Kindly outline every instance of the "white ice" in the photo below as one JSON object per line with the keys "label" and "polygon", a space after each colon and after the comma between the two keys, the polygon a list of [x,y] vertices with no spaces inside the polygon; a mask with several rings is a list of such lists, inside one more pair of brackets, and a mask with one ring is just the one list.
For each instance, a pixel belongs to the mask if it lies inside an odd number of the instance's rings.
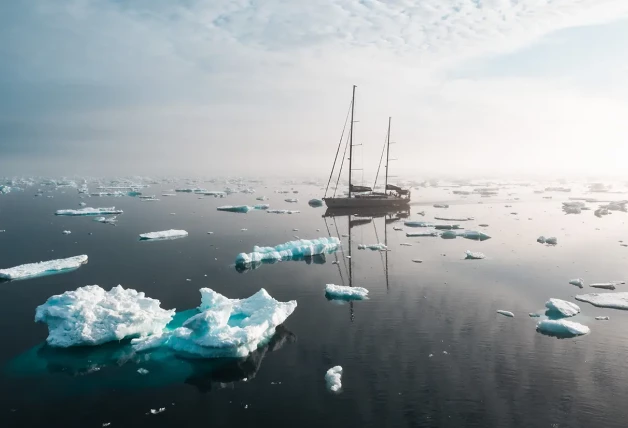
{"label": "white ice", "polygon": [[293,210],[277,209],[273,209],[271,210],[267,210],[267,213],[284,214],[296,214],[301,212],[298,210]]}
{"label": "white ice", "polygon": [[71,231],[67,230],[62,231],[62,233],[66,235],[72,234],[71,233]]}
{"label": "white ice", "polygon": [[546,319],[539,322],[536,327],[538,331],[552,335],[567,335],[571,336],[588,334],[591,330],[586,326],[576,322],[563,319],[555,320]]}
{"label": "white ice", "polygon": [[628,292],[615,292],[613,293],[593,293],[581,295],[576,295],[575,299],[580,301],[587,302],[595,306],[608,308],[628,310]]}
{"label": "white ice", "polygon": [[340,240],[336,237],[324,238],[308,240],[304,239],[295,241],[292,241],[272,247],[263,247],[255,246],[252,253],[240,253],[236,258],[236,264],[246,264],[266,260],[273,260],[277,261],[284,260],[288,260],[294,257],[307,256],[311,256],[328,252],[332,252],[336,250],[340,244]]}
{"label": "white ice", "polygon": [[150,372],[147,369],[143,368],[139,368],[137,371],[139,374],[144,375],[148,374]]}
{"label": "white ice", "polygon": [[298,199],[294,198],[288,198],[284,200],[286,201],[284,202],[294,203],[298,202]]}
{"label": "white ice", "polygon": [[486,257],[483,253],[479,252],[473,252],[469,250],[467,250],[465,254],[466,254],[466,259],[483,259]]}
{"label": "white ice", "polygon": [[188,232],[184,230],[176,230],[172,229],[168,230],[155,232],[144,233],[139,235],[141,240],[167,240],[180,238],[188,236]]}
{"label": "white ice", "polygon": [[367,249],[375,251],[383,251],[387,250],[387,246],[381,243],[376,243],[378,244],[360,244],[358,245],[358,249]]}
{"label": "white ice", "polygon": [[332,298],[349,299],[361,300],[368,298],[368,290],[364,288],[360,287],[353,287],[330,284],[326,284],[325,294]]}
{"label": "white ice", "polygon": [[96,208],[87,207],[79,209],[73,209],[57,210],[54,215],[71,216],[89,216],[94,215],[117,214],[122,214],[123,212],[122,210],[118,210],[114,207],[100,208]]}
{"label": "white ice", "polygon": [[31,278],[47,274],[56,273],[68,270],[76,269],[83,264],[87,263],[88,259],[88,255],[82,255],[64,259],[60,259],[36,263],[32,263],[6,269],[0,269],[0,279],[4,279],[11,280]]}
{"label": "white ice", "polygon": [[512,312],[504,310],[497,310],[496,312],[505,316],[510,317],[514,317],[514,314]]}
{"label": "white ice", "polygon": [[333,392],[338,392],[342,386],[341,382],[342,374],[342,370],[343,370],[341,366],[334,366],[327,371],[325,375],[325,379],[327,387],[327,389]]}
{"label": "white ice", "polygon": [[598,320],[610,320],[610,317],[608,316],[596,316],[595,319]]}
{"label": "white ice", "polygon": [[546,242],[546,238],[544,236],[540,236],[537,238],[537,242],[541,243],[545,243]]}
{"label": "white ice", "polygon": [[112,341],[118,341],[128,337],[144,336],[161,333],[174,315],[176,311],[161,309],[159,300],[145,297],[144,293],[131,289],[125,289],[119,285],[107,291],[97,285],[89,285],[51,297],[36,309],[35,321],[47,323],[49,331],[47,342],[50,346],[63,347],[97,345]]}
{"label": "white ice", "polygon": [[257,204],[256,206],[255,204],[253,208],[257,210],[268,210],[270,206],[269,204]]}
{"label": "white ice", "polygon": [[274,299],[263,288],[247,299],[230,299],[208,288],[201,288],[201,298],[200,313],[191,317],[179,328],[165,332],[161,335],[138,339],[132,342],[135,349],[141,351],[161,347],[166,347],[178,352],[191,356],[203,358],[226,357],[244,357],[274,336],[276,327],[283,323],[297,307],[297,301],[281,302]]}
{"label": "white ice", "polygon": [[550,298],[545,304],[546,308],[551,311],[558,312],[566,317],[570,317],[575,315],[580,312],[580,308],[576,304],[563,300],[554,298]]}
{"label": "white ice", "polygon": [[577,278],[569,281],[569,284],[577,286],[581,288],[583,288],[584,283],[582,278]]}

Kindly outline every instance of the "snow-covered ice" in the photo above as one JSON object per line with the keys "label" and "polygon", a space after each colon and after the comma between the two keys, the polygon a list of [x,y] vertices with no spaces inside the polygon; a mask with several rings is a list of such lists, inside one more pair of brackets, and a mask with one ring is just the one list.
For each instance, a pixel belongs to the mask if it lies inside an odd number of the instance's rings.
{"label": "snow-covered ice", "polygon": [[570,317],[575,315],[580,312],[580,308],[576,304],[563,300],[554,298],[550,298],[545,304],[546,308],[550,311],[557,312],[561,314],[566,317]]}
{"label": "snow-covered ice", "polygon": [[327,371],[325,375],[325,379],[327,387],[327,389],[333,392],[338,392],[342,386],[341,382],[342,374],[342,370],[343,370],[341,366],[334,366]]}
{"label": "snow-covered ice", "polygon": [[340,244],[340,240],[336,237],[324,238],[308,240],[304,239],[295,241],[292,241],[272,247],[263,247],[255,246],[252,253],[240,253],[236,258],[236,264],[247,264],[266,260],[271,261],[289,260],[295,257],[311,256],[324,253],[330,253],[336,250]]}
{"label": "snow-covered ice", "polygon": [[330,284],[326,285],[325,293],[328,297],[333,298],[357,300],[361,300],[368,297],[368,290],[364,288],[360,287],[353,287]]}
{"label": "snow-covered ice", "polygon": [[383,251],[387,249],[387,246],[381,243],[376,243],[378,244],[360,244],[358,245],[358,249],[367,249],[375,251]]}
{"label": "snow-covered ice", "polygon": [[87,262],[88,258],[87,254],[73,257],[36,263],[30,263],[7,269],[0,269],[0,279],[14,280],[30,278],[50,274],[76,269]]}
{"label": "snow-covered ice", "polygon": [[580,295],[576,295],[575,299],[580,301],[587,302],[595,306],[608,308],[628,310],[628,292],[615,292],[613,293],[592,293]]}
{"label": "snow-covered ice", "polygon": [[219,211],[234,212],[241,213],[249,213],[247,212],[253,209],[253,207],[245,205],[241,205],[239,206],[225,206],[217,207],[218,212]]}
{"label": "snow-covered ice", "polygon": [[139,235],[141,240],[168,240],[180,238],[188,236],[188,232],[184,230],[177,230],[171,229],[169,230],[161,231],[145,233]]}
{"label": "snow-covered ice", "polygon": [[555,336],[575,336],[587,334],[590,332],[589,327],[576,322],[563,319],[555,320],[547,319],[539,322],[536,327],[539,332]]}
{"label": "snow-covered ice", "polygon": [[200,312],[184,322],[182,327],[167,331],[160,335],[137,339],[132,342],[137,352],[160,347],[165,347],[185,355],[203,358],[226,357],[244,357],[272,338],[276,328],[286,320],[297,307],[297,301],[280,302],[272,298],[263,288],[247,299],[230,299],[208,288],[200,288],[201,298]]}
{"label": "snow-covered ice", "polygon": [[486,257],[483,253],[479,252],[473,252],[469,250],[467,250],[465,254],[466,254],[465,260],[466,259],[483,259]]}
{"label": "snow-covered ice", "polygon": [[512,312],[504,310],[497,310],[496,312],[502,315],[509,317],[514,317],[514,314]]}
{"label": "snow-covered ice", "polygon": [[114,207],[98,208],[86,207],[79,209],[73,209],[57,210],[54,215],[67,216],[90,216],[95,215],[118,214],[122,214],[123,210],[119,210]]}
{"label": "snow-covered ice", "polygon": [[97,285],[89,285],[51,297],[36,309],[35,321],[47,323],[49,331],[47,342],[50,346],[63,347],[97,345],[130,337],[160,334],[175,314],[174,310],[161,309],[159,300],[148,298],[141,292],[131,289],[125,289],[119,285],[107,291]]}

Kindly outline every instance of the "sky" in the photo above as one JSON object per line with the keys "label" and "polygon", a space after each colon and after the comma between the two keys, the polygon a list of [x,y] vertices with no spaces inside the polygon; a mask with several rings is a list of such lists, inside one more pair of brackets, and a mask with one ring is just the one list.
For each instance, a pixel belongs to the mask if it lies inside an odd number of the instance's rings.
{"label": "sky", "polygon": [[539,174],[567,176],[628,175],[623,160],[628,159],[628,6],[627,0],[137,0],[31,0],[0,2],[0,175],[148,174],[171,175],[305,176],[325,178],[330,170],[350,102],[352,85],[357,85],[355,111],[355,163],[369,174],[376,170],[386,133],[388,117],[392,116],[392,169],[402,176]]}

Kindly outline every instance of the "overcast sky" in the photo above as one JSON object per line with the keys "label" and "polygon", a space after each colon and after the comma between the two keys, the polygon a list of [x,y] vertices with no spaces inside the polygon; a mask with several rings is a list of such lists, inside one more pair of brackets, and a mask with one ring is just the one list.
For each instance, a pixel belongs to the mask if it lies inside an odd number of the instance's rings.
{"label": "overcast sky", "polygon": [[628,145],[628,0],[198,0],[31,0],[0,3],[0,174],[100,174],[305,175],[324,177],[330,168],[348,107],[353,83],[357,88],[355,141],[361,145],[354,159],[368,171],[376,170],[389,116],[393,116],[393,155],[400,159],[394,166],[400,174],[483,173],[625,174]]}

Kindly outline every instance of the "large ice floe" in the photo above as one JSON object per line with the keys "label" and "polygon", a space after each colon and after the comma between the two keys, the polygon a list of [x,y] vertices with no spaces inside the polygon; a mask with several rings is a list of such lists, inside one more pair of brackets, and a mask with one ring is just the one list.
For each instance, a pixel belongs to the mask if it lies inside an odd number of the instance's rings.
{"label": "large ice floe", "polygon": [[368,290],[364,288],[360,287],[355,287],[343,286],[331,284],[326,284],[325,295],[331,299],[354,300],[362,300],[368,298]]}
{"label": "large ice floe", "polygon": [[83,264],[87,263],[88,259],[87,254],[63,259],[61,259],[26,264],[6,269],[0,269],[0,279],[13,280],[24,279],[58,273],[73,270],[78,268]]}
{"label": "large ice floe", "polygon": [[549,312],[553,312],[561,315],[565,317],[570,317],[575,315],[580,312],[580,308],[576,304],[563,300],[554,298],[550,298],[545,304],[545,305]]}
{"label": "large ice floe", "polygon": [[341,366],[335,366],[326,371],[325,378],[327,389],[333,392],[338,392],[343,384],[341,384],[342,370],[343,370]]}
{"label": "large ice floe", "polygon": [[586,302],[598,307],[602,307],[616,309],[628,310],[628,292],[616,292],[612,293],[592,293],[580,295],[576,295],[574,299],[581,301]]}
{"label": "large ice floe", "polygon": [[230,299],[208,288],[200,288],[201,298],[200,312],[185,321],[181,327],[155,335],[137,339],[132,342],[135,350],[143,351],[159,347],[166,347],[176,352],[192,357],[206,358],[227,357],[244,357],[269,341],[275,333],[276,328],[290,316],[297,306],[297,301],[280,302],[272,298],[263,288],[247,299]]}
{"label": "large ice floe", "polygon": [[232,212],[241,213],[247,213],[254,208],[250,206],[245,205],[241,205],[239,206],[225,206],[217,207],[217,210],[220,211]]}
{"label": "large ice floe", "polygon": [[169,240],[181,238],[188,236],[188,232],[184,230],[176,230],[173,229],[169,230],[155,232],[152,232],[140,234],[140,240]]}
{"label": "large ice floe", "polygon": [[272,247],[264,247],[254,246],[252,253],[240,253],[236,258],[236,265],[244,265],[256,262],[269,261],[282,261],[320,254],[329,253],[336,251],[340,244],[340,240],[336,237],[322,238],[314,239],[310,240],[304,239],[292,241]]}
{"label": "large ice floe", "polygon": [[161,309],[159,300],[145,297],[144,293],[131,289],[125,289],[119,285],[107,291],[97,285],[90,285],[50,297],[44,304],[37,307],[34,321],[47,323],[49,331],[47,342],[50,346],[63,347],[97,345],[130,337],[147,336],[153,334],[160,334],[173,317],[176,311]]}
{"label": "large ice floe", "polygon": [[117,214],[121,214],[124,212],[114,207],[98,208],[86,207],[79,209],[71,209],[57,210],[54,215],[65,216],[89,216],[98,215]]}
{"label": "large ice floe", "polygon": [[580,335],[588,334],[590,331],[589,327],[576,322],[563,319],[555,320],[547,319],[539,322],[536,327],[538,331],[544,334],[561,338],[564,337],[572,337]]}

